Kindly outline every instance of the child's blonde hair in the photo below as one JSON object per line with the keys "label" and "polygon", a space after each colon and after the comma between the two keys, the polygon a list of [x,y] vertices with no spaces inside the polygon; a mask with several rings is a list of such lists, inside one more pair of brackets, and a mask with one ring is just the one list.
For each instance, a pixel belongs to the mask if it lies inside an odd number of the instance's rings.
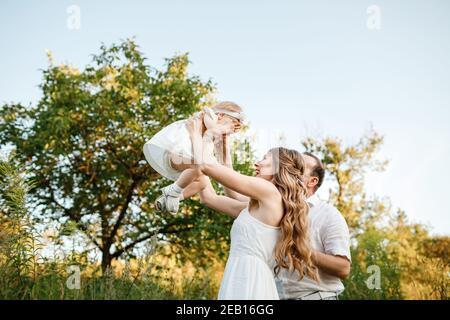
{"label": "child's blonde hair", "polygon": [[213,108],[214,111],[220,109],[226,110],[228,111],[241,113],[242,112],[242,108],[237,104],[233,102],[229,101],[224,101],[215,105]]}

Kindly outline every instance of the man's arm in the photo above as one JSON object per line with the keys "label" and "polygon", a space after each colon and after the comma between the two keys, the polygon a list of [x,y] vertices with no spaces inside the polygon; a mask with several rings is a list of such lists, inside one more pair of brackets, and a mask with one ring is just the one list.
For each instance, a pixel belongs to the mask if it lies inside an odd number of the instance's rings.
{"label": "man's arm", "polygon": [[351,264],[350,249],[350,237],[348,227],[344,218],[337,209],[333,208],[328,213],[326,225],[321,228],[320,233],[325,252],[314,251],[312,259],[319,269],[328,274],[344,279],[348,277],[350,273]]}
{"label": "man's arm", "polygon": [[331,275],[336,276],[342,279],[344,279],[348,277],[350,273],[350,268],[351,264],[347,257],[342,256],[323,253],[318,251],[314,251],[312,255],[312,259],[314,264],[322,271]]}

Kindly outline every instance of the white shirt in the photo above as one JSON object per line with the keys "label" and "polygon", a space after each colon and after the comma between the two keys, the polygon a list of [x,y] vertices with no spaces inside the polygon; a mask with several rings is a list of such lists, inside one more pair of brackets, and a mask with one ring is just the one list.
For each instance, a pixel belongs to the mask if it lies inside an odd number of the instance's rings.
{"label": "white shirt", "polygon": [[[311,243],[312,249],[327,254],[344,256],[351,260],[350,249],[350,239],[348,227],[344,218],[338,210],[333,206],[319,199],[316,194],[306,200],[310,206],[309,214]],[[317,291],[334,292],[339,293],[343,291],[344,287],[339,277],[334,276],[324,273],[319,270],[319,283],[307,277],[300,280],[297,272],[291,273],[286,269],[282,268],[276,278],[277,288],[281,299],[296,299]]]}

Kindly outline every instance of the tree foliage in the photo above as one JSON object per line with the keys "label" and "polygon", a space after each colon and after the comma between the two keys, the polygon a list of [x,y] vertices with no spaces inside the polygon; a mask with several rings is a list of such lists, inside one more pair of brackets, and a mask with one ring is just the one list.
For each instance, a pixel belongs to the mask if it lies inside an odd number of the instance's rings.
{"label": "tree foliage", "polygon": [[[74,224],[102,254],[103,271],[110,265],[112,259],[120,257],[125,253],[133,254],[133,249],[158,232],[161,239],[174,240],[184,238],[186,243],[196,243],[202,239],[194,236],[198,232],[226,232],[223,221],[204,218],[212,213],[195,202],[188,201],[177,216],[155,213],[152,204],[161,186],[168,183],[157,174],[145,161],[142,151],[143,144],[160,129],[174,121],[185,118],[211,102],[214,87],[211,81],[205,81],[188,73],[189,60],[185,53],[166,60],[165,67],[161,70],[149,66],[133,40],[128,40],[109,47],[102,45],[99,54],[93,56],[91,63],[81,70],[66,64],[56,65],[49,53],[49,67],[43,71],[42,97],[36,106],[24,106],[20,104],[5,104],[0,110],[0,145],[11,145],[15,151],[14,165],[25,165],[36,186],[31,192],[34,216],[41,222],[55,221],[68,226]],[[200,230],[206,224],[211,227]]]}

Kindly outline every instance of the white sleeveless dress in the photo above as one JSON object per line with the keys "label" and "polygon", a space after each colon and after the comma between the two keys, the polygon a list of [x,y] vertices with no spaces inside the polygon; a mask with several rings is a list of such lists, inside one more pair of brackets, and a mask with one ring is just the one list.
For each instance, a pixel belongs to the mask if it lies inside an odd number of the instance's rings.
{"label": "white sleeveless dress", "polygon": [[231,245],[229,257],[226,265],[219,292],[218,299],[223,300],[278,300],[279,298],[274,277],[273,268],[275,266],[274,253],[274,249],[280,235],[280,228],[267,225],[251,215],[246,207],[234,221],[231,231]]}

